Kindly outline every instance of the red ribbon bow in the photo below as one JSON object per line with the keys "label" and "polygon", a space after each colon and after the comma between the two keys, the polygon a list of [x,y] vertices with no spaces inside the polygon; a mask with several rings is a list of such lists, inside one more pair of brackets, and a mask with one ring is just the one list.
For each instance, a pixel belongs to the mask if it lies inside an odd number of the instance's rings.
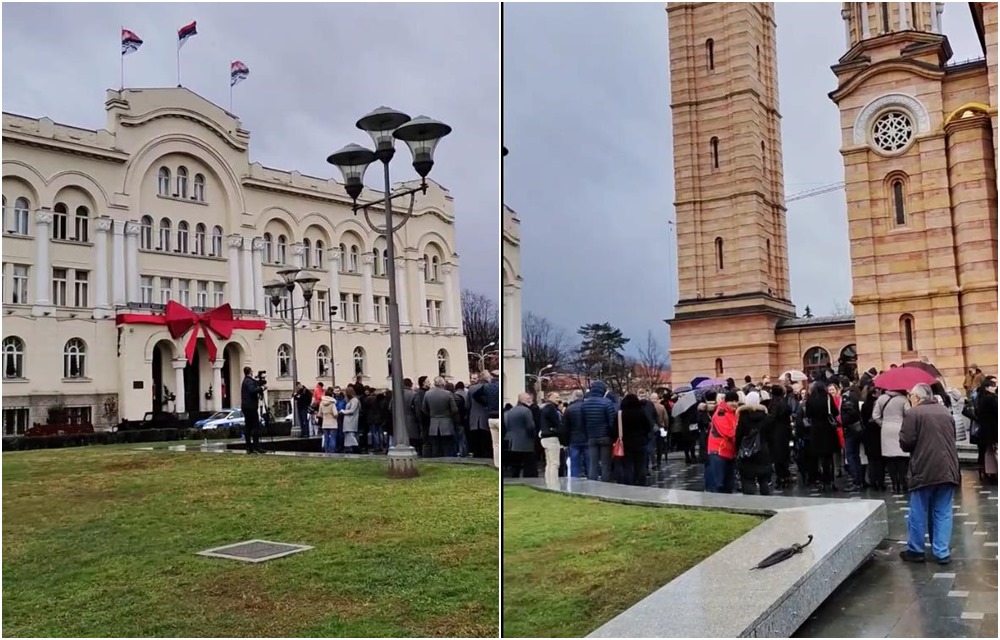
{"label": "red ribbon bow", "polygon": [[119,314],[116,319],[116,324],[147,324],[166,325],[171,337],[177,340],[192,331],[185,348],[185,354],[189,363],[193,361],[199,335],[203,336],[210,361],[214,362],[217,357],[218,349],[212,337],[213,332],[219,339],[228,340],[236,329],[263,330],[267,327],[264,320],[234,320],[231,306],[226,304],[206,312],[199,314],[174,301],[168,301],[165,314],[161,316],[133,314]]}

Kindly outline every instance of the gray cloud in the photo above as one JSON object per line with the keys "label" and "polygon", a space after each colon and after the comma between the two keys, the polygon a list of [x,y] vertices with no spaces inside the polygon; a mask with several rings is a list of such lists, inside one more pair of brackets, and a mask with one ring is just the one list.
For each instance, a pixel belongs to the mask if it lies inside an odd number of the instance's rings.
{"label": "gray cloud", "polygon": [[[499,267],[497,203],[499,198],[499,9],[493,4],[156,4],[134,3],[84,4],[32,4],[3,5],[3,110],[36,117],[46,115],[59,122],[92,128],[104,127],[104,90],[120,86],[119,31],[122,24],[145,40],[141,50],[125,58],[125,85],[137,87],[176,86],[176,29],[197,19],[199,32],[181,51],[183,85],[225,108],[229,102],[229,63],[237,58],[250,66],[251,78],[236,87],[234,110],[251,134],[251,161],[315,176],[340,176],[324,159],[347,142],[371,143],[353,122],[382,103],[415,115],[425,114],[449,123],[455,131],[439,146],[433,178],[450,190],[455,200],[458,251],[462,256],[462,285],[497,297]],[[417,177],[402,157],[393,163],[393,181]]]}
{"label": "gray cloud", "polygon": [[[651,328],[665,344],[668,330],[661,320],[671,316],[676,294],[674,239],[667,222],[674,219],[667,23],[663,4],[504,4],[503,142],[511,151],[504,164],[504,199],[522,219],[523,306],[572,331],[585,322],[608,320],[622,328],[637,344]],[[838,109],[826,95],[837,86],[830,67],[846,51],[839,3],[779,3],[776,8],[779,81],[786,195],[843,180]],[[850,299],[851,286],[845,200],[842,190],[788,204],[789,255],[793,298],[800,313],[807,304],[818,314]],[[965,3],[949,4],[943,19],[957,60],[982,55]]]}

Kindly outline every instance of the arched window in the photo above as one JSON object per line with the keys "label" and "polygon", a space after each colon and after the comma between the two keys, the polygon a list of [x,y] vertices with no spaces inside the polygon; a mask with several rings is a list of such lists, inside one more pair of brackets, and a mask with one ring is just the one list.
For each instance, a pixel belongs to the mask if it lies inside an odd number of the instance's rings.
{"label": "arched window", "polygon": [[900,178],[891,182],[893,212],[896,225],[906,225],[905,199],[905,195],[903,182]]}
{"label": "arched window", "polygon": [[382,260],[381,262],[380,255],[381,251],[377,246],[372,251],[374,260],[373,267],[373,271],[375,276],[381,276],[385,275]]}
{"label": "arched window", "polygon": [[724,375],[724,371],[723,360],[720,358],[715,358],[715,376],[718,378]]}
{"label": "arched window", "polygon": [[86,346],[83,341],[77,338],[73,338],[66,343],[64,350],[64,367],[63,378],[83,378],[86,374]]}
{"label": "arched window", "polygon": [[365,350],[359,346],[353,350],[354,376],[356,377],[365,375]]}
{"label": "arched window", "polygon": [[349,271],[352,273],[358,273],[360,269],[359,265],[360,257],[360,248],[356,245],[351,245],[350,249],[349,262],[350,262]]}
{"label": "arched window", "polygon": [[178,223],[177,238],[177,252],[184,254],[188,253],[189,226],[186,221],[181,221]]}
{"label": "arched window", "polygon": [[24,235],[28,234],[30,211],[30,205],[27,199],[22,197],[16,199],[14,206],[13,232],[17,234]]}
{"label": "arched window", "polygon": [[206,227],[203,223],[198,223],[195,229],[194,254],[204,256],[206,253]]}
{"label": "arched window", "polygon": [[767,272],[769,276],[773,275],[773,263],[772,256],[771,243],[770,239],[766,239]]}
{"label": "arched window", "polygon": [[324,244],[322,240],[317,240],[315,243],[315,250],[314,248],[315,256],[314,265],[316,269],[324,269],[325,258],[324,253]]}
{"label": "arched window", "polygon": [[24,378],[24,357],[25,351],[24,342],[18,337],[12,336],[3,339],[3,378],[8,379],[17,379]]}
{"label": "arched window", "polygon": [[828,352],[822,347],[813,347],[806,352],[803,359],[803,372],[813,380],[814,375],[826,371],[830,366],[830,357]]}
{"label": "arched window", "polygon": [[278,363],[278,378],[286,378],[291,377],[291,349],[289,345],[285,344],[281,344],[278,349],[277,353]]}
{"label": "arched window", "polygon": [[760,144],[761,154],[761,164],[762,174],[766,179],[767,175],[767,163],[765,143],[763,140]]}
{"label": "arched window", "polygon": [[161,167],[158,172],[158,194],[164,196],[170,196],[171,171],[166,167]]}
{"label": "arched window", "polygon": [[392,353],[391,348],[386,351],[387,373],[387,377],[392,377]]}
{"label": "arched window", "polygon": [[712,168],[717,169],[720,167],[719,137],[712,137],[710,140],[710,145]]}
{"label": "arched window", "polygon": [[330,353],[327,346],[320,346],[317,350],[316,354],[318,377],[328,376],[330,372],[329,368],[330,364]]}
{"label": "arched window", "polygon": [[181,198],[187,198],[188,174],[186,167],[180,166],[177,170],[177,191],[175,195]]}
{"label": "arched window", "polygon": [[388,250],[384,248],[381,252],[381,260],[383,267],[383,273],[388,277],[390,268],[388,255]]}
{"label": "arched window", "polygon": [[887,2],[879,3],[881,8],[882,33],[888,33],[890,30],[889,7]]}
{"label": "arched window", "polygon": [[449,368],[448,365],[448,352],[444,349],[440,349],[437,353],[438,375],[443,377],[448,375]]}
{"label": "arched window", "polygon": [[223,244],[223,231],[221,227],[217,225],[213,227],[212,236],[212,255],[216,257],[221,257],[223,252],[222,250]]}
{"label": "arched window", "polygon": [[80,205],[76,210],[75,221],[75,238],[77,242],[89,243],[89,213],[86,207]]}
{"label": "arched window", "polygon": [[903,314],[900,318],[901,349],[903,353],[913,353],[916,351],[915,346],[915,325],[913,316],[909,314]]}
{"label": "arched window", "polygon": [[716,258],[716,262],[717,270],[722,271],[724,268],[724,242],[721,237],[717,237],[714,242],[715,248]]}
{"label": "arched window", "polygon": [[281,265],[286,264],[287,252],[287,238],[282,234],[277,237],[275,263]]}
{"label": "arched window", "polygon": [[705,50],[708,70],[714,70],[715,66],[714,51],[714,40],[710,38],[706,40],[705,46]]}
{"label": "arched window", "polygon": [[432,256],[430,264],[431,269],[430,278],[431,282],[437,282],[439,279],[439,258],[436,256]]}
{"label": "arched window", "polygon": [[151,217],[147,215],[140,218],[140,248],[147,250],[152,250],[152,233],[153,221]]}
{"label": "arched window", "polygon": [[159,224],[158,250],[166,252],[170,252],[171,240],[170,242],[171,232],[171,221],[167,218],[162,218]]}
{"label": "arched window", "polygon": [[57,240],[67,240],[68,214],[67,206],[63,203],[56,203],[53,209],[53,220],[51,224],[51,238]]}
{"label": "arched window", "polygon": [[311,268],[312,264],[312,250],[311,241],[307,238],[303,240],[303,268]]}
{"label": "arched window", "polygon": [[195,175],[193,186],[194,184],[193,192],[194,200],[201,202],[205,202],[205,177],[200,173]]}
{"label": "arched window", "polygon": [[424,253],[423,260],[424,261],[423,268],[423,276],[425,281],[430,281],[430,260],[428,255]]}
{"label": "arched window", "polygon": [[761,50],[759,44],[756,47],[756,58],[758,74],[760,75],[762,73],[761,58]]}
{"label": "arched window", "polygon": [[272,263],[273,259],[273,237],[269,232],[263,233],[263,253],[264,251],[263,259],[265,263]]}

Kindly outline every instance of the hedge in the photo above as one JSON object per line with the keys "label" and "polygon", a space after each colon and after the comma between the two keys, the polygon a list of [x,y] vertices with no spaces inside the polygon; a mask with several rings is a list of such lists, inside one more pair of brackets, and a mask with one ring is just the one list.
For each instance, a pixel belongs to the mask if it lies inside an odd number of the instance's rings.
{"label": "hedge", "polygon": [[[41,436],[25,436],[3,437],[2,444],[2,451],[17,451],[113,444],[125,444],[188,440],[221,439],[242,438],[242,427],[228,427],[208,430],[194,428],[186,429],[173,428],[133,430],[84,434]],[[283,425],[277,424],[272,427],[273,432],[266,435],[287,436],[291,433],[281,433],[290,430]]]}

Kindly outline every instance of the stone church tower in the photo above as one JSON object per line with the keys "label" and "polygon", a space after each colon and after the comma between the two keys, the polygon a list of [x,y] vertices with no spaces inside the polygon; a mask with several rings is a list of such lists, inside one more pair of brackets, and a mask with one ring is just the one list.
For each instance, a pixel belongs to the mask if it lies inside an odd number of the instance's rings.
{"label": "stone church tower", "polygon": [[674,380],[683,381],[697,375],[743,376],[781,373],[775,330],[780,320],[795,317],[790,300],[777,75],[774,10],[770,3],[668,3],[676,223],[677,227],[679,298],[671,325],[671,363]]}
{"label": "stone church tower", "polygon": [[926,357],[954,382],[971,363],[995,374],[997,367],[997,205],[996,158],[997,78],[996,71],[997,3],[948,4],[949,11],[972,11],[984,58],[951,64],[952,50],[943,29],[944,3],[843,3],[847,51],[832,68],[839,85],[829,96],[840,108],[851,255],[855,331],[859,362],[888,363]]}

